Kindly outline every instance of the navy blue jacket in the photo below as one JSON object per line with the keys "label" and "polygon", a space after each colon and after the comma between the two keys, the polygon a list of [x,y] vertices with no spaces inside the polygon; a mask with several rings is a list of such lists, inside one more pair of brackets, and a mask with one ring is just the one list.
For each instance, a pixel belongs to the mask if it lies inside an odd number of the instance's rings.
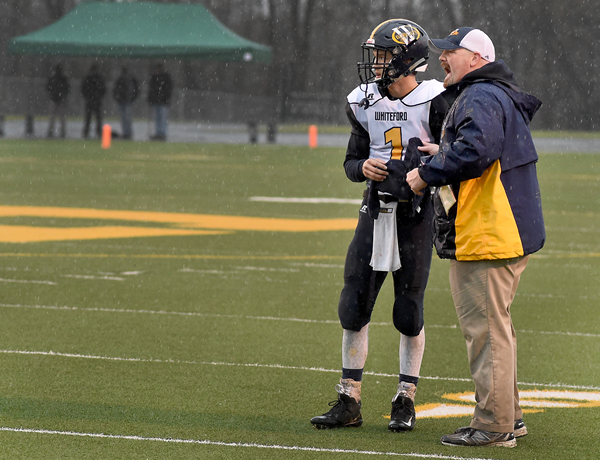
{"label": "navy blue jacket", "polygon": [[458,202],[446,213],[441,203],[438,190],[435,197],[436,221],[436,249],[440,257],[461,260],[506,259],[530,254],[541,249],[545,241],[545,233],[536,165],[538,159],[529,128],[529,122],[542,104],[538,99],[524,92],[517,86],[513,74],[502,60],[488,64],[468,74],[458,83],[446,89],[454,94],[456,99],[443,124],[439,153],[428,158],[419,169],[420,176],[430,186],[450,185]]}

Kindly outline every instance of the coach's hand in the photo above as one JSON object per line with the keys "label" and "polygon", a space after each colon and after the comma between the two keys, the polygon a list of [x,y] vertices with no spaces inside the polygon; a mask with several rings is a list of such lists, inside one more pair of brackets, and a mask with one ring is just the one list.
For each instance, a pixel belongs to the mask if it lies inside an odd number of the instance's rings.
{"label": "coach's hand", "polygon": [[423,142],[423,146],[419,146],[418,149],[420,151],[424,154],[429,155],[436,155],[439,151],[439,146],[438,144],[430,143],[426,141],[421,141]]}
{"label": "coach's hand", "polygon": [[420,176],[417,167],[407,173],[406,181],[411,188],[414,193],[418,195],[422,195],[421,190],[427,186],[427,185]]}
{"label": "coach's hand", "polygon": [[387,167],[384,161],[379,159],[367,159],[363,164],[363,169],[362,167],[363,175],[368,179],[380,182],[386,179],[389,173],[386,171]]}

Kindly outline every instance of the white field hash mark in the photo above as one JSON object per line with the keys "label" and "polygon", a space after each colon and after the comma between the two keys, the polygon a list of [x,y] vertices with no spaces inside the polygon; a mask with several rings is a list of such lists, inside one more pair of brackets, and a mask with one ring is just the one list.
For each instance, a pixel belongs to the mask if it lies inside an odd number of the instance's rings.
{"label": "white field hash mark", "polygon": [[[95,312],[116,313],[141,314],[204,317],[273,321],[282,321],[321,324],[339,324],[339,320],[323,320],[303,318],[263,316],[243,315],[210,313],[192,312],[184,312],[161,310],[152,310],[120,309],[97,307],[80,307],[58,306],[34,305],[6,304],[0,303],[0,307],[6,308],[39,309],[69,311]],[[524,330],[517,330],[517,332],[522,333],[548,335],[559,335],[585,337],[600,338],[600,334],[594,333],[571,332],[565,331],[546,331]],[[458,329],[458,325],[443,325],[427,324],[426,328]],[[370,326],[391,326],[393,323],[385,322],[371,322]]]}
{"label": "white field hash mark", "polygon": [[206,445],[228,447],[267,449],[291,451],[335,453],[345,453],[359,455],[382,456],[390,456],[429,459],[452,460],[488,460],[487,458],[463,457],[450,456],[438,454],[428,454],[375,451],[366,451],[346,449],[326,448],[298,446],[273,445],[267,444],[232,442],[228,442],[205,440],[171,438],[151,437],[146,437],[134,435],[122,435],[99,433],[91,433],[22,428],[0,427],[0,431],[8,432],[32,434],[59,435],[66,436],[96,438],[121,440],[144,441],[185,444]]}
{"label": "white field hash mark", "polygon": [[16,283],[31,284],[38,284],[53,285],[57,285],[57,282],[38,280],[26,280],[8,279],[0,278],[0,282]]}
{"label": "white field hash mark", "polygon": [[112,276],[108,276],[104,275],[105,276],[83,275],[78,275],[68,274],[66,275],[61,275],[62,277],[69,278],[81,279],[90,280],[99,280],[120,281],[124,281],[125,279],[126,278]]}
{"label": "white field hash mark", "polygon": [[328,198],[296,198],[274,197],[263,197],[257,196],[255,197],[250,197],[248,201],[265,202],[295,203],[300,203],[323,204],[327,203],[360,205],[363,201],[359,199],[350,199]]}
{"label": "white field hash mark", "polygon": [[[14,350],[2,349],[0,354],[27,355],[49,356],[66,358],[87,359],[108,361],[146,363],[192,365],[219,366],[244,367],[308,371],[331,373],[339,373],[339,369],[330,369],[319,367],[293,366],[278,364],[244,363],[226,362],[215,362],[187,360],[149,358],[121,357],[113,357],[97,355],[88,355],[73,353],[65,353],[52,351]],[[528,386],[554,388],[562,388],[586,390],[600,390],[600,387],[564,384],[560,383],[518,382],[519,385]],[[472,382],[471,378],[464,378],[433,376],[420,376],[421,379],[428,380],[467,382]],[[380,377],[398,378],[398,374],[381,373],[369,371],[365,371],[363,375],[368,375]]]}

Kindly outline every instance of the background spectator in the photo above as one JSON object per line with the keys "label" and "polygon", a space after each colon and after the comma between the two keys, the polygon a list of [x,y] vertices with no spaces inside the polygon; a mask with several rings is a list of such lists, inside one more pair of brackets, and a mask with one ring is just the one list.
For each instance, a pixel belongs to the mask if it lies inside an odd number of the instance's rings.
{"label": "background spectator", "polygon": [[115,83],[113,90],[113,96],[119,106],[119,110],[121,119],[122,131],[122,139],[131,139],[133,134],[132,125],[132,104],[138,96],[139,91],[139,87],[137,79],[129,73],[127,68],[123,66],[119,77]]}
{"label": "background spectator", "polygon": [[48,78],[46,88],[49,94],[52,103],[49,121],[49,125],[47,137],[51,139],[54,135],[55,121],[58,116],[60,123],[60,138],[66,138],[66,120],[67,98],[70,91],[70,85],[66,76],[63,72],[62,66],[59,64],[54,67],[53,74]]}
{"label": "background spectator", "polygon": [[166,72],[162,64],[158,63],[154,68],[154,71],[151,76],[148,97],[148,101],[154,112],[155,124],[155,135],[150,139],[155,140],[166,140],[168,119],[168,108],[172,94],[173,84],[170,74]]}
{"label": "background spectator", "polygon": [[89,135],[90,124],[92,115],[96,116],[96,134],[100,139],[102,128],[102,115],[101,111],[102,101],[106,91],[106,87],[104,78],[100,73],[97,65],[93,64],[82,83],[81,90],[85,103],[83,137],[88,139]]}

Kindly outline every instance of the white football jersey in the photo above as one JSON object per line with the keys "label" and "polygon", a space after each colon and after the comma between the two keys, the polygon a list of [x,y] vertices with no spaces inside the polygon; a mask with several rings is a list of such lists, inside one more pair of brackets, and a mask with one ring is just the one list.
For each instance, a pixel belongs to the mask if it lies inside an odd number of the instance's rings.
{"label": "white football jersey", "polygon": [[[375,83],[368,84],[366,93],[362,84],[348,95],[347,99],[355,116],[358,121],[370,135],[370,158],[375,158],[387,161],[391,159],[402,159],[410,138],[416,137],[428,142],[434,141],[429,124],[429,119],[431,100],[444,91],[443,84],[436,80],[427,80],[422,82],[412,92],[402,99],[391,100],[382,96]],[[369,104],[358,105],[366,98]]]}

